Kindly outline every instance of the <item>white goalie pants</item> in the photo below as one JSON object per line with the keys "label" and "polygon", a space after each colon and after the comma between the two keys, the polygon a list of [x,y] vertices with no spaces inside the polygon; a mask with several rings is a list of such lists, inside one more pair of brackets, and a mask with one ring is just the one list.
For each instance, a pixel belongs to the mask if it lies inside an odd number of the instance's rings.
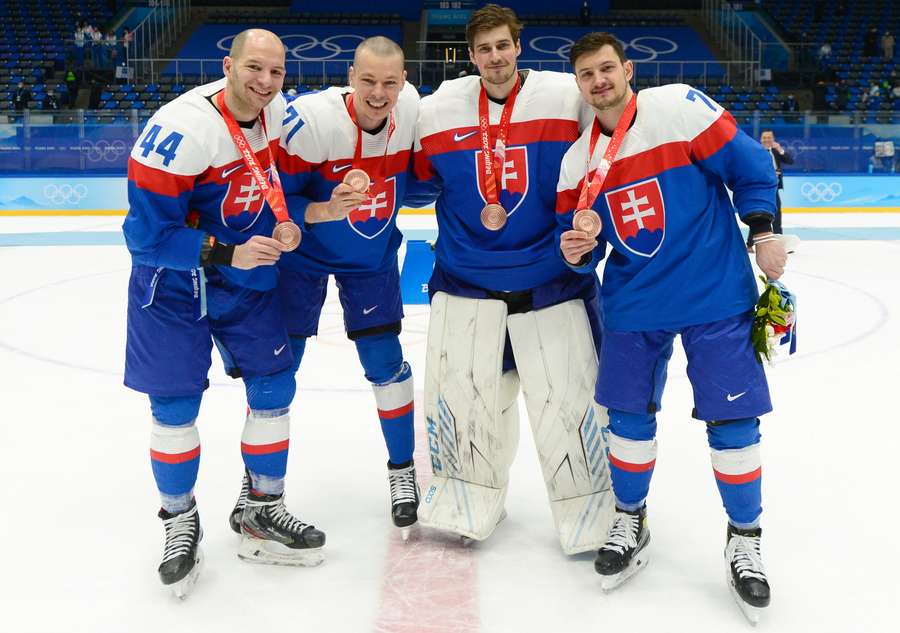
{"label": "white goalie pants", "polygon": [[[600,548],[606,538],[607,528],[614,509],[606,453],[607,411],[592,401],[598,363],[584,302],[578,299],[521,314],[507,315],[507,305],[500,300],[461,298],[438,292],[432,299],[426,359],[425,409],[428,442],[434,477],[421,502],[418,519],[424,525],[448,530],[479,541],[491,535],[503,513],[510,467],[518,445],[519,426],[517,396],[521,386],[560,543],[567,555]],[[503,352],[508,332],[518,369],[502,372]]]}

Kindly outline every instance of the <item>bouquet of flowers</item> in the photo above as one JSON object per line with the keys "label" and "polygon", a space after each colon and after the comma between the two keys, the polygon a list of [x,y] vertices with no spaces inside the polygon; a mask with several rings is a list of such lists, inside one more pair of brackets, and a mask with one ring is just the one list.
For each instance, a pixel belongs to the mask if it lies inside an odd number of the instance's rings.
{"label": "bouquet of flowers", "polygon": [[760,275],[764,288],[755,307],[755,316],[751,331],[751,341],[759,362],[765,360],[771,365],[776,354],[776,347],[790,344],[789,354],[796,352],[796,297],[781,282],[768,280]]}

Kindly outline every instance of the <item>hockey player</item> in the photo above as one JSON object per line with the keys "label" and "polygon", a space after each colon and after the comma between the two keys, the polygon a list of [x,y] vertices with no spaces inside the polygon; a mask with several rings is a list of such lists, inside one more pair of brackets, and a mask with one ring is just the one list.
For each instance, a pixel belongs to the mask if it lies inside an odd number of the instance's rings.
{"label": "hockey player", "polygon": [[521,383],[560,542],[566,554],[589,551],[603,543],[612,506],[605,452],[605,411],[592,408],[592,390],[597,370],[598,306],[595,275],[580,276],[562,264],[555,242],[555,186],[562,155],[593,115],[580,98],[570,74],[517,70],[522,25],[512,10],[490,4],[474,12],[466,28],[470,58],[481,74],[447,81],[421,103],[415,161],[416,177],[438,186],[436,264],[430,281],[431,307],[426,364],[425,407],[434,481],[424,497],[419,517],[424,525],[446,529],[469,539],[485,540],[503,516],[509,469],[517,448],[519,423],[516,399]]}
{"label": "hockey player", "polygon": [[243,376],[249,405],[240,448],[253,485],[239,523],[243,534],[238,556],[247,561],[293,565],[318,564],[326,535],[287,512],[283,496],[288,447],[289,407],[295,388],[290,351],[276,288],[278,259],[291,245],[272,238],[277,219],[288,218],[272,159],[278,149],[285,106],[280,91],[284,76],[284,47],[274,33],[252,29],[235,36],[229,55],[223,59],[224,79],[195,88],[159,110],[147,124],[129,159],[129,210],[123,228],[133,264],[129,285],[125,385],[149,395],[152,414],[151,465],[161,496],[166,539],[159,576],[182,599],[196,581],[202,558],[199,542],[203,535],[193,491],[199,466],[200,444],[196,423],[214,341],[231,376]]}
{"label": "hockey player", "polygon": [[[757,288],[734,217],[735,207],[755,238],[757,264],[771,280],[782,275],[787,258],[781,241],[772,234],[775,179],[767,153],[738,128],[729,113],[701,92],[682,84],[646,89],[635,95],[629,84],[633,70],[619,42],[609,33],[590,33],[574,44],[570,57],[581,93],[597,114],[593,124],[566,153],[560,175],[557,210],[562,228],[561,251],[570,265],[591,275],[608,242],[613,249],[605,265],[602,285],[604,338],[595,398],[609,410],[609,460],[616,501],[616,515],[594,564],[607,590],[616,587],[646,564],[649,539],[645,503],[656,457],[656,418],[676,334],[682,335],[695,402],[694,417],[706,421],[714,474],[728,517],[725,557],[729,585],[750,620],[759,617],[755,610],[769,604],[769,586],[760,555],[761,482],[759,416],[772,410],[765,376],[749,340]],[[571,230],[573,211],[592,207],[602,217],[601,245],[581,231]],[[734,207],[725,188],[733,190]]]}
{"label": "hockey player", "polygon": [[[403,315],[397,255],[403,237],[396,225],[397,211],[406,198],[409,203],[408,177],[419,99],[416,89],[405,81],[403,50],[389,38],[376,36],[359,44],[349,74],[349,87],[334,87],[319,93],[301,96],[289,104],[282,134],[283,150],[281,165],[290,214],[307,226],[300,248],[280,259],[280,288],[296,370],[300,364],[308,338],[316,334],[330,274],[337,282],[348,338],[354,342],[367,380],[373,385],[378,417],[387,449],[392,520],[405,540],[418,515],[419,493],[413,461],[413,377],[409,364],[404,361],[399,339]],[[359,177],[371,181],[356,187],[343,181]],[[243,503],[243,492],[232,515],[239,517]]]}

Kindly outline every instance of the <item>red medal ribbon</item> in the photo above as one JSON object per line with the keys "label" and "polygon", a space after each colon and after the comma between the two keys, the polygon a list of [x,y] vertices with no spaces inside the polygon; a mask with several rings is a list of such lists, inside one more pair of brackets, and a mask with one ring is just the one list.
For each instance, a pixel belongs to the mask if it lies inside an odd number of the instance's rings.
{"label": "red medal ribbon", "polygon": [[611,139],[592,179],[588,182],[588,176],[590,172],[590,163],[601,133],[599,119],[595,116],[591,132],[587,161],[587,167],[576,209],[591,209],[602,187],[625,135],[633,119],[636,108],[636,94],[633,94],[617,123]]}
{"label": "red medal ribbon", "polygon": [[264,110],[260,111],[259,118],[269,157],[272,179],[271,186],[256,156],[235,118],[226,105],[223,90],[216,95],[216,102],[222,114],[228,129],[245,165],[251,173],[259,188],[263,193],[278,223],[290,221],[284,194],[277,171],[277,167],[270,146],[266,127]]}
{"label": "red medal ribbon", "polygon": [[[357,141],[352,165],[354,169],[361,169],[362,155],[362,129],[358,122],[354,104],[354,94],[350,93],[347,98],[346,103],[349,115],[357,130]],[[389,119],[387,137],[385,144],[384,154],[378,166],[377,172],[372,174],[372,182],[382,179],[387,171],[386,166],[390,139],[395,130],[395,122],[393,110],[389,114]]]}
{"label": "red medal ribbon", "polygon": [[[484,160],[483,184],[484,188],[483,194],[488,204],[498,204],[500,191],[502,183],[502,171],[504,167],[506,144],[509,132],[511,115],[520,87],[520,78],[517,72],[515,83],[503,107],[498,126],[496,142],[492,144],[490,134],[490,122],[488,96],[483,83],[481,85],[478,110],[480,135]],[[492,145],[497,149],[493,151]]]}

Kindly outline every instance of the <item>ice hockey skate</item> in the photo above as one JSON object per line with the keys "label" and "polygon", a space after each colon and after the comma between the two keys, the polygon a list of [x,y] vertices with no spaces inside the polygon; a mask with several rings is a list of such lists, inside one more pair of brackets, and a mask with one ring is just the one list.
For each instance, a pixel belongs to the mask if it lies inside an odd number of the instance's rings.
{"label": "ice hockey skate", "polygon": [[192,501],[191,507],[182,513],[172,514],[161,508],[158,515],[163,521],[166,535],[163,558],[158,570],[162,583],[173,591],[176,597],[183,600],[188,596],[197,580],[202,565],[203,555],[199,543],[202,538],[202,530],[200,526],[196,502]]}
{"label": "ice hockey skate", "polygon": [[418,518],[417,513],[420,497],[420,492],[416,477],[414,462],[410,461],[403,465],[396,466],[388,462],[388,476],[390,488],[392,511],[392,520],[395,526],[399,528],[401,537],[404,542],[408,540],[413,528],[417,524]]}
{"label": "ice hockey skate", "polygon": [[250,488],[250,477],[249,472],[245,469],[242,481],[242,484],[239,496],[229,517],[229,524],[232,530],[239,535],[241,534],[241,521],[244,509],[246,505],[247,496]]}
{"label": "ice hockey skate", "polygon": [[759,622],[761,610],[770,604],[770,589],[762,562],[760,549],[761,529],[743,530],[729,524],[727,532],[727,542],[724,554],[727,581],[731,593],[745,617],[754,626]]}
{"label": "ice hockey skate", "polygon": [[649,560],[647,549],[650,539],[646,516],[646,505],[637,510],[629,512],[617,508],[605,543],[598,551],[595,561],[595,570],[603,576],[601,588],[606,592],[618,587],[646,566]]}
{"label": "ice hockey skate", "polygon": [[284,495],[264,495],[250,489],[241,520],[242,539],[238,554],[239,558],[248,562],[267,564],[293,566],[315,566],[321,564],[324,560],[322,549],[326,539],[323,532],[293,516],[284,506]]}

